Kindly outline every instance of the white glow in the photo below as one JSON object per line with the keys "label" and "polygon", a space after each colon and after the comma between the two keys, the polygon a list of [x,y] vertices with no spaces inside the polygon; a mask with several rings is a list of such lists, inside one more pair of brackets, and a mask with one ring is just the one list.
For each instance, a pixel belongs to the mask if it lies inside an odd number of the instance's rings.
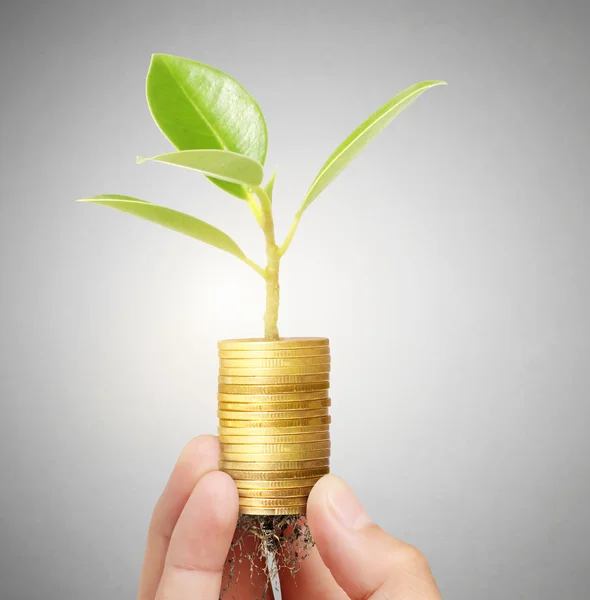
{"label": "white glow", "polygon": [[243,272],[233,271],[232,276],[222,277],[216,277],[214,283],[203,288],[203,315],[207,315],[207,319],[211,319],[213,330],[219,332],[228,328],[230,324],[236,331],[258,327],[254,333],[255,335],[262,334],[260,330],[264,308],[264,281],[256,275],[249,273],[246,268]]}

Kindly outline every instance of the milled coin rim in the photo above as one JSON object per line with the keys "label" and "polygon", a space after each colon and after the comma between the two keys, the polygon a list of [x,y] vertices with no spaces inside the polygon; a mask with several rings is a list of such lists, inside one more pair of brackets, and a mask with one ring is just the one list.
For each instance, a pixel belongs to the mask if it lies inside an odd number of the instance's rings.
{"label": "milled coin rim", "polygon": [[227,367],[219,365],[219,375],[226,377],[266,377],[298,376],[313,375],[324,375],[330,373],[330,364],[325,364],[321,365],[308,365],[296,366],[274,367]]}
{"label": "milled coin rim", "polygon": [[252,444],[239,444],[220,442],[220,452],[225,455],[236,454],[283,454],[295,451],[298,452],[309,452],[331,450],[331,444],[330,440],[315,441],[295,443],[274,443],[260,444],[256,443]]}
{"label": "milled coin rim", "polygon": [[331,358],[329,354],[324,355],[316,356],[284,357],[240,358],[231,358],[219,357],[219,364],[220,368],[230,368],[234,369],[241,368],[261,368],[265,369],[295,367],[320,366],[331,365]]}
{"label": "milled coin rim", "polygon": [[328,408],[331,406],[331,398],[324,398],[326,399],[284,402],[266,403],[262,403],[226,402],[218,401],[218,410],[234,412],[279,412],[290,411],[297,413],[301,411]]}
{"label": "milled coin rim", "polygon": [[264,350],[287,349],[321,347],[329,347],[329,338],[325,337],[288,337],[277,340],[268,340],[264,338],[244,338],[220,340],[217,344],[218,350]]}
{"label": "milled coin rim", "polygon": [[251,403],[271,403],[319,400],[329,399],[329,388],[324,389],[301,392],[293,392],[266,394],[251,394],[217,393],[218,402]]}
{"label": "milled coin rim", "polygon": [[218,427],[218,435],[220,436],[234,435],[258,437],[263,436],[275,436],[324,432],[329,434],[329,424],[323,425],[314,425],[291,427],[268,427],[250,428]]}
{"label": "milled coin rim", "polygon": [[307,496],[275,498],[254,498],[241,496],[239,502],[241,507],[253,506],[264,508],[272,508],[300,506],[307,501]]}
{"label": "milled coin rim", "polygon": [[313,486],[307,486],[304,487],[260,489],[238,488],[239,498],[280,498],[307,497],[313,488]]}
{"label": "milled coin rim", "polygon": [[300,374],[292,374],[260,376],[254,375],[218,375],[218,384],[229,385],[242,385],[251,386],[274,385],[306,384],[311,383],[321,383],[330,381],[330,372],[320,372],[322,373]]}
{"label": "milled coin rim", "polygon": [[249,480],[272,481],[281,481],[293,479],[308,479],[316,477],[320,477],[329,473],[329,466],[312,469],[302,469],[283,471],[254,471],[233,469],[219,468],[236,480]]}
{"label": "milled coin rim", "polygon": [[303,505],[290,507],[274,508],[252,507],[244,506],[240,506],[239,513],[246,515],[267,516],[290,515],[306,515],[307,504],[301,504]]}
{"label": "milled coin rim", "polygon": [[286,384],[262,385],[226,384],[218,383],[218,393],[231,394],[238,394],[253,395],[298,393],[319,391],[324,390],[328,390],[330,386],[329,381],[321,382],[293,383]]}
{"label": "milled coin rim", "polygon": [[221,453],[219,460],[225,466],[229,466],[225,463],[256,464],[282,464],[288,462],[310,462],[323,461],[328,465],[331,454],[331,449],[325,449],[307,452],[296,452],[284,453],[262,454],[236,453]]}
{"label": "milled coin rim", "polygon": [[329,346],[319,347],[305,348],[277,349],[269,350],[219,350],[218,355],[220,359],[226,358],[233,359],[251,358],[252,359],[279,358],[321,357],[324,356],[330,356],[330,350]]}
{"label": "milled coin rim", "polygon": [[327,458],[303,460],[285,460],[270,462],[232,461],[220,459],[218,464],[220,470],[266,471],[270,472],[291,471],[329,467],[331,458]]}
{"label": "milled coin rim", "polygon": [[307,409],[275,411],[236,411],[218,410],[217,415],[220,420],[259,421],[272,421],[283,420],[302,419],[329,416],[329,407],[318,407],[320,408]]}
{"label": "milled coin rim", "polygon": [[298,444],[302,442],[307,442],[330,441],[330,432],[328,426],[321,426],[324,428],[319,431],[308,431],[281,433],[277,434],[273,433],[266,435],[238,435],[234,434],[235,428],[228,434],[221,433],[218,435],[220,443],[237,444]]}
{"label": "milled coin rim", "polygon": [[241,490],[281,490],[302,487],[313,487],[324,474],[306,478],[293,478],[282,480],[256,480],[233,478],[239,492]]}
{"label": "milled coin rim", "polygon": [[277,428],[277,430],[293,427],[304,427],[302,428],[324,425],[329,425],[331,422],[331,415],[325,415],[327,416],[303,418],[294,418],[275,420],[262,420],[257,421],[251,420],[218,419],[219,428],[239,430],[246,429],[258,429]]}

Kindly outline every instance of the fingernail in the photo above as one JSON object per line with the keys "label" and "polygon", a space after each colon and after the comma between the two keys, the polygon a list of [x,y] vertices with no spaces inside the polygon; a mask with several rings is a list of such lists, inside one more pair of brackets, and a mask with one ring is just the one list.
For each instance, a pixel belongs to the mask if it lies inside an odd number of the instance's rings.
{"label": "fingernail", "polygon": [[371,519],[368,515],[352,490],[343,480],[335,476],[331,476],[330,487],[328,491],[328,503],[330,510],[337,520],[345,527],[355,530],[359,530],[372,523]]}

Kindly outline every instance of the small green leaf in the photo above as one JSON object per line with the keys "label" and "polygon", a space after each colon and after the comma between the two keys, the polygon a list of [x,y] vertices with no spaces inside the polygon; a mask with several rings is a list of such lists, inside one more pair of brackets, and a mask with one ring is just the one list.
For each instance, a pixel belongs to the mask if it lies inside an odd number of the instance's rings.
{"label": "small green leaf", "polygon": [[221,150],[185,150],[177,152],[163,154],[150,158],[137,157],[138,164],[148,161],[154,161],[182,167],[198,171],[207,176],[211,176],[224,181],[250,186],[258,186],[263,180],[263,167],[256,161],[238,153]]}
{"label": "small green leaf", "polygon": [[[152,58],[146,82],[146,96],[153,118],[164,134],[178,150],[207,149],[227,150],[245,155],[264,165],[267,149],[267,127],[262,113],[257,103],[239,83],[228,75],[207,65],[189,59],[163,54],[155,54]],[[247,198],[247,190],[238,184],[211,178],[213,182],[226,191],[242,199]]]}
{"label": "small green leaf", "polygon": [[426,90],[439,85],[445,85],[447,82],[435,80],[418,83],[410,87],[393,97],[365,121],[351,134],[340,145],[329,158],[323,166],[310,187],[299,211],[300,215],[359,153],[399,114],[415,100]]}
{"label": "small green leaf", "polygon": [[277,173],[277,172],[276,168],[270,179],[267,183],[264,188],[264,190],[272,204],[274,186]]}
{"label": "small green leaf", "polygon": [[135,198],[126,196],[109,194],[85,198],[78,200],[82,202],[103,205],[139,217],[206,243],[232,254],[249,265],[249,261],[236,242],[223,232],[215,227],[194,217],[169,208],[157,205]]}

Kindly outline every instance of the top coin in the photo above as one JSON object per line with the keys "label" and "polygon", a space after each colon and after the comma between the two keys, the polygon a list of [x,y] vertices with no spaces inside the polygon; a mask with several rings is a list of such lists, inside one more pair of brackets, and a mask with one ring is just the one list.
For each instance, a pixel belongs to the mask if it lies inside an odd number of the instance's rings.
{"label": "top coin", "polygon": [[329,339],[324,337],[290,337],[288,338],[282,338],[278,340],[267,340],[263,338],[250,338],[222,340],[218,342],[218,350],[252,350],[252,351],[302,348],[325,347],[329,346]]}
{"label": "top coin", "polygon": [[285,348],[262,350],[243,349],[239,350],[219,350],[218,354],[220,358],[235,359],[264,359],[268,358],[275,359],[326,356],[330,355],[330,346],[317,346],[315,347]]}

